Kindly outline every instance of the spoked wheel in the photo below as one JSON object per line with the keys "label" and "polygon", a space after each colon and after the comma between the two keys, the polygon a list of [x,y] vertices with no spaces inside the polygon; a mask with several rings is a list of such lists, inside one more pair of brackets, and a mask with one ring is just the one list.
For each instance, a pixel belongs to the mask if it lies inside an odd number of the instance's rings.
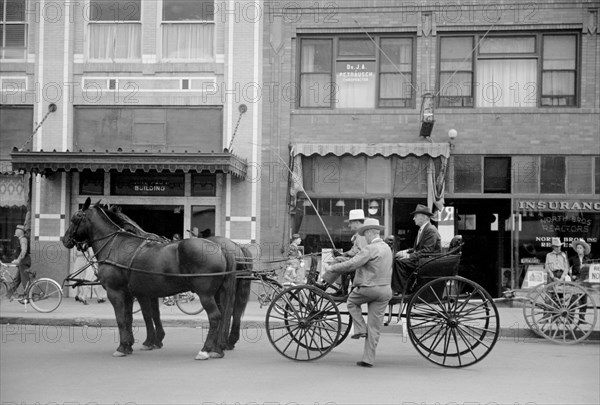
{"label": "spoked wheel", "polygon": [[[273,299],[284,287],[278,282],[274,280],[264,281],[266,280],[257,280],[252,282],[252,288],[256,295],[261,309],[264,306],[268,306],[272,303]],[[283,311],[281,313],[283,316]]]}
{"label": "spoked wheel", "polygon": [[445,367],[465,367],[476,363],[481,360],[491,351],[499,336],[500,327],[498,311],[491,297],[480,285],[461,277],[442,277],[426,284],[415,293],[409,303],[406,316],[408,333],[411,341],[419,353],[432,362]]}
{"label": "spoked wheel", "polygon": [[347,310],[345,311],[340,311],[341,318],[340,331],[340,335],[336,345],[337,346],[343,342],[349,335],[351,331],[353,322],[351,317],[348,311]]}
{"label": "spoked wheel", "polygon": [[526,321],[530,327],[536,334],[556,343],[567,344],[573,344],[585,340],[592,332],[596,323],[598,315],[596,304],[585,288],[575,283],[563,281],[556,281],[537,287],[529,296],[529,300],[524,307],[524,313]]}
{"label": "spoked wheel", "polygon": [[323,291],[315,287],[307,285],[288,287],[274,297],[267,311],[266,318],[266,330],[271,343],[279,353],[288,358],[301,361],[315,360],[324,356],[336,346],[340,337],[342,324],[342,318],[336,303]]}
{"label": "spoked wheel", "polygon": [[33,282],[29,289],[28,298],[32,307],[39,312],[46,313],[54,311],[61,304],[63,295],[61,286],[54,280],[45,278],[41,278]]}
{"label": "spoked wheel", "polygon": [[202,312],[204,309],[199,297],[197,294],[190,291],[184,293],[180,293],[176,298],[176,304],[179,309],[186,314],[191,315],[196,315]]}

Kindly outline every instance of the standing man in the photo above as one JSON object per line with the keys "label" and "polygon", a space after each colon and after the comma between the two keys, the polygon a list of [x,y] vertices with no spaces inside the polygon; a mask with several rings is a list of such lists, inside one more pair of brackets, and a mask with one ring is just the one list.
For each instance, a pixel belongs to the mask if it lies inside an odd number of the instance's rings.
{"label": "standing man", "polygon": [[436,227],[430,223],[430,218],[434,215],[426,205],[418,204],[415,210],[411,214],[416,225],[419,229],[414,245],[413,249],[404,250],[397,253],[394,262],[394,269],[392,277],[392,289],[395,295],[401,294],[408,286],[408,279],[418,267],[419,259],[427,255],[441,252],[441,238]]}
{"label": "standing man", "polygon": [[[360,367],[373,367],[376,350],[387,305],[392,296],[390,284],[392,269],[392,253],[390,247],[380,238],[380,233],[384,228],[377,219],[367,218],[358,230],[358,234],[365,237],[368,244],[352,258],[342,263],[337,263],[330,266],[324,264],[325,269],[324,280],[328,282],[334,281],[340,274],[356,271],[354,282],[355,287],[348,297],[347,306],[354,323],[354,332],[353,339],[366,338],[362,360],[356,363]],[[361,306],[364,302],[368,304],[368,320],[366,325],[362,314]]]}
{"label": "standing man", "polygon": [[562,243],[559,237],[552,237],[551,244],[553,250],[546,255],[545,265],[545,269],[549,276],[549,280],[558,280],[565,281],[565,279],[569,273],[570,268],[568,259],[566,253],[561,251]]}
{"label": "standing man", "polygon": [[17,258],[11,262],[17,265],[18,271],[15,278],[14,283],[9,292],[8,295],[11,299],[21,283],[25,287],[30,282],[30,278],[34,276],[30,271],[31,263],[30,251],[28,238],[25,235],[25,227],[22,225],[17,225],[14,236],[18,238],[19,242],[19,245],[16,252]]}
{"label": "standing man", "polygon": [[[364,236],[358,234],[357,231],[363,224],[365,220],[364,211],[361,209],[354,209],[349,212],[349,218],[343,222],[347,222],[350,229],[354,233],[351,239],[353,245],[351,249],[336,257],[336,261],[343,262],[357,255],[362,249],[368,245],[368,244]],[[344,273],[341,277],[341,291],[336,292],[333,296],[347,296],[349,283],[353,277],[353,273]]]}

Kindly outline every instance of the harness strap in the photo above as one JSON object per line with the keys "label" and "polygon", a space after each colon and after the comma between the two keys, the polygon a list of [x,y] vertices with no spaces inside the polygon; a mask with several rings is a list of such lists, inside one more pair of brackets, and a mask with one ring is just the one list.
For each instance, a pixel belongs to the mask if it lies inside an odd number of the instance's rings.
{"label": "harness strap", "polygon": [[118,263],[109,259],[99,261],[99,264],[107,264],[130,271],[140,273],[148,274],[156,276],[175,277],[191,278],[194,277],[208,277],[228,275],[233,274],[248,275],[253,273],[249,271],[230,271],[214,273],[206,274],[181,274],[159,273],[149,271],[135,268]]}

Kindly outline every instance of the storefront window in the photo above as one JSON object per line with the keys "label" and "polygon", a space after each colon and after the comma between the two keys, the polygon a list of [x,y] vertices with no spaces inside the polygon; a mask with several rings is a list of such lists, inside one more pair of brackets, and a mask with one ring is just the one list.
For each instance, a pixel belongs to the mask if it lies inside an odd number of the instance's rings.
{"label": "storefront window", "polygon": [[511,189],[511,182],[510,159],[509,157],[484,157],[484,193],[510,193]]}
{"label": "storefront window", "polygon": [[564,157],[549,156],[542,156],[541,159],[540,184],[540,192],[550,194],[561,194],[565,193],[565,178],[566,174],[565,159]]}
{"label": "storefront window", "polygon": [[463,155],[463,156],[454,156],[454,191],[457,193],[481,193],[481,156],[473,156]]}
{"label": "storefront window", "polygon": [[600,245],[599,241],[600,229],[600,203],[592,200],[515,200],[516,207],[512,218],[508,220],[507,229],[513,229],[516,258],[516,279],[517,287],[521,286],[528,267],[533,264],[544,265],[546,254],[551,251],[551,239],[558,236],[563,244],[562,251],[566,253],[568,257],[574,256],[576,252],[570,247],[574,239],[584,239],[591,247],[591,258],[600,258]]}
{"label": "storefront window", "polygon": [[194,173],[192,176],[192,181],[191,196],[199,196],[208,197],[216,195],[216,175],[212,174],[207,174]]}
{"label": "storefront window", "polygon": [[[320,253],[322,248],[332,248],[330,236],[336,248],[345,251],[349,250],[352,246],[351,238],[353,233],[348,226],[347,218],[351,209],[363,209],[365,217],[378,219],[380,224],[384,224],[384,199],[344,199],[316,198],[312,199],[313,207],[308,200],[298,200],[300,214],[296,214],[294,232],[298,232],[304,238],[305,253]],[[316,215],[315,207],[320,215]]]}
{"label": "storefront window", "polygon": [[79,195],[104,195],[104,172],[100,171],[92,172],[88,170],[85,170],[80,173],[79,182]]}

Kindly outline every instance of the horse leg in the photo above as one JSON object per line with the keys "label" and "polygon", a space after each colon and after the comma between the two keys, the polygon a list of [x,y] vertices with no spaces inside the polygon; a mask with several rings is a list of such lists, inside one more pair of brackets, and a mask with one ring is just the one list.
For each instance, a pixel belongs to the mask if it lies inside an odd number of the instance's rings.
{"label": "horse leg", "polygon": [[207,295],[204,293],[197,293],[208,316],[209,322],[209,330],[203,347],[197,355],[195,360],[205,360],[209,358],[220,358],[224,356],[222,349],[218,343],[218,329],[222,316],[217,304],[215,297]]}
{"label": "horse leg", "polygon": [[132,354],[133,352],[134,336],[132,328],[133,322],[133,306],[134,298],[132,294],[126,291],[124,299],[124,311],[126,330],[127,334],[126,345],[126,350],[125,354]]}
{"label": "horse leg", "polygon": [[154,347],[159,349],[163,347],[163,343],[162,342],[165,336],[165,331],[163,327],[162,322],[160,318],[159,298],[154,298],[151,300],[152,310],[152,315],[154,323],[155,329],[155,334]]}
{"label": "horse leg", "polygon": [[[131,323],[129,325],[129,331],[127,327],[126,314],[126,293],[123,291],[119,291],[109,288],[107,291],[107,296],[113,307],[119,332],[119,345],[117,349],[113,354],[114,357],[122,357],[130,353],[129,349],[132,342]],[[132,305],[131,304],[130,313],[132,309]]]}
{"label": "horse leg", "polygon": [[145,351],[154,349],[154,343],[156,339],[155,326],[153,320],[153,308],[151,302],[153,298],[145,297],[137,297],[141,310],[145,324],[146,328],[146,340],[142,344],[142,346],[140,350]]}
{"label": "horse leg", "polygon": [[251,279],[238,278],[236,282],[236,291],[231,329],[225,349],[226,350],[233,350],[236,344],[239,340],[241,324],[241,320],[248,302],[251,286]]}

